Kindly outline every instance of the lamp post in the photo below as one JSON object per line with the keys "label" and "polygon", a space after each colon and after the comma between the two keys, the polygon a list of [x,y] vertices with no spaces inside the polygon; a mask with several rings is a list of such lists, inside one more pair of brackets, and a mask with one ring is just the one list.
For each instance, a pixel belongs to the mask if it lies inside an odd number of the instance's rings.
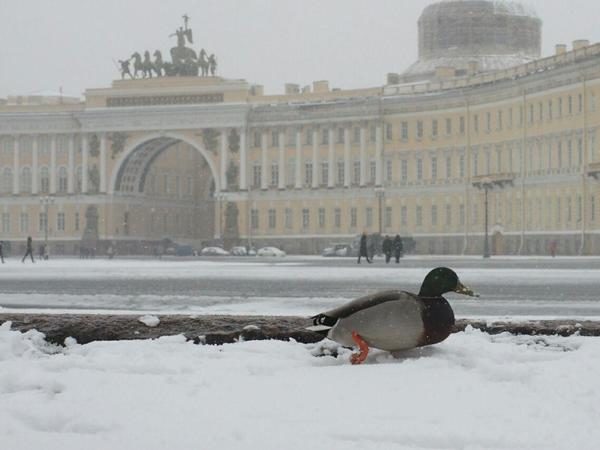
{"label": "lamp post", "polygon": [[379,234],[382,235],[383,229],[383,222],[382,218],[383,214],[383,200],[385,196],[385,189],[382,187],[376,187],[375,189],[375,193],[378,200],[378,220]]}
{"label": "lamp post", "polygon": [[483,254],[483,258],[490,258],[488,229],[489,205],[488,196],[489,190],[493,189],[496,187],[500,189],[513,184],[514,174],[506,174],[496,174],[488,176],[474,178],[472,183],[473,187],[484,191],[484,231]]}
{"label": "lamp post", "polygon": [[44,256],[48,255],[47,254],[48,244],[48,228],[49,214],[48,216],[49,205],[54,203],[54,197],[44,196],[40,198],[40,203],[44,210]]}

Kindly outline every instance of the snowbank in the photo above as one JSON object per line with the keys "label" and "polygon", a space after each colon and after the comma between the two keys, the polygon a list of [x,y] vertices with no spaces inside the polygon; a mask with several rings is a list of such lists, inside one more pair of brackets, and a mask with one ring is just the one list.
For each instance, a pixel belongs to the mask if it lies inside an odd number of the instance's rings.
{"label": "snowbank", "polygon": [[301,450],[313,449],[596,449],[600,436],[600,392],[597,388],[597,374],[600,370],[600,338],[517,337],[505,334],[494,337],[472,330],[454,335],[440,345],[392,357],[386,352],[373,352],[363,367],[353,367],[348,364],[348,350],[340,349],[340,357],[321,356],[325,343],[306,345],[290,342],[261,341],[219,346],[196,346],[177,336],[155,340],[78,345],[72,341],[63,349],[46,344],[38,332],[18,333],[6,324],[0,327],[0,434],[3,448],[16,450],[45,448],[66,450],[119,448],[126,449],[238,449],[247,448]]}

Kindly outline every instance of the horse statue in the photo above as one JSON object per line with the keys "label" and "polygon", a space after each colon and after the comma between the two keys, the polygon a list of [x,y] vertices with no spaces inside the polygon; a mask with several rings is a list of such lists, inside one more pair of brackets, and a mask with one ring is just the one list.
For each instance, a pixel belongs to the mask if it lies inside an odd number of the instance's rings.
{"label": "horse statue", "polygon": [[130,59],[134,59],[134,78],[138,78],[138,72],[140,72],[144,73],[144,65],[142,61],[142,58],[139,52],[135,52],[131,57]]}
{"label": "horse statue", "polygon": [[158,50],[156,50],[153,55],[155,59],[153,65],[153,69],[156,74],[157,77],[162,77],[163,75],[163,71],[164,63],[163,61],[161,52]]}
{"label": "horse statue", "polygon": [[205,50],[202,48],[199,53],[198,56],[198,67],[200,68],[201,72],[201,76],[205,77],[208,76],[209,70],[209,62],[207,58],[207,54]]}
{"label": "horse statue", "polygon": [[151,60],[149,51],[145,51],[144,55],[144,59],[142,63],[143,67],[143,78],[147,77],[152,78],[153,74],[152,74],[154,66],[152,61]]}

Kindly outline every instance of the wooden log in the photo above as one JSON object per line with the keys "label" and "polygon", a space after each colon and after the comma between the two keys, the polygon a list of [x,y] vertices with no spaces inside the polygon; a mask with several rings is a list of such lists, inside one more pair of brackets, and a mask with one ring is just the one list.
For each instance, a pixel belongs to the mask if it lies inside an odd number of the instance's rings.
{"label": "wooden log", "polygon": [[[198,343],[216,345],[244,340],[263,340],[267,339],[286,340],[292,339],[304,343],[313,343],[324,339],[321,335],[305,330],[311,323],[310,318],[287,316],[236,316],[214,315],[189,316],[183,315],[159,315],[160,323],[153,328],[139,321],[141,315],[105,315],[2,313],[0,317],[0,324],[8,321],[12,323],[12,329],[23,332],[34,329],[44,334],[49,342],[63,345],[66,338],[71,337],[83,344],[95,341],[150,339],[173,335],[184,335],[187,339]],[[469,326],[491,334],[507,333],[531,335],[553,335],[568,336],[578,333],[584,336],[600,336],[600,322],[592,321],[558,320],[541,320],[518,322],[495,321],[490,323],[483,320],[461,319],[456,322],[455,332],[463,331]]]}

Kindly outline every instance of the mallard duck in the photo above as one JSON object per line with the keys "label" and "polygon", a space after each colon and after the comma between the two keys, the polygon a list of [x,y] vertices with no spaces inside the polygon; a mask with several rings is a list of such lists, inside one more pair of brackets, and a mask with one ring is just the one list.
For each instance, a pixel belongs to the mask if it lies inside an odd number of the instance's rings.
{"label": "mallard duck", "polygon": [[351,356],[351,364],[360,364],[364,362],[371,347],[389,351],[399,351],[438,343],[443,341],[451,334],[455,321],[453,310],[443,295],[448,292],[455,292],[469,296],[479,296],[470,289],[463,285],[454,271],[448,268],[440,267],[429,272],[423,281],[418,295],[404,291],[394,290],[385,291],[359,298],[339,307],[312,317],[314,326],[308,329],[324,334],[329,338],[345,346],[351,347],[358,346],[359,351]]}

